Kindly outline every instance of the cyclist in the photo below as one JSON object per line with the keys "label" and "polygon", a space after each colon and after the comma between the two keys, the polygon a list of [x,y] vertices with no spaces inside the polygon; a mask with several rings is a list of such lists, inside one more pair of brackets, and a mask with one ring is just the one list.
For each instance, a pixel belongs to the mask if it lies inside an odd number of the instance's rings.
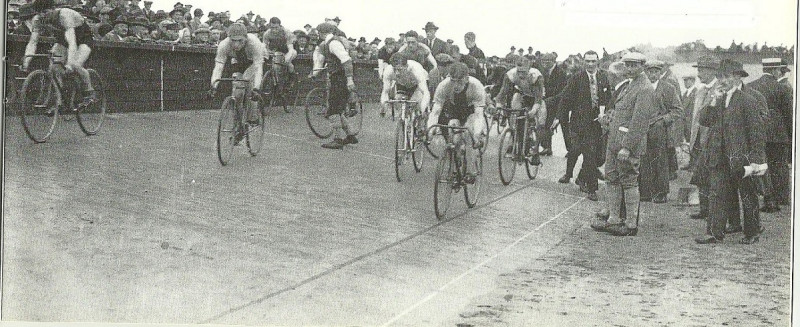
{"label": "cyclist", "polygon": [[419,106],[420,112],[426,112],[430,101],[430,93],[427,84],[427,74],[422,65],[412,60],[408,60],[403,54],[396,53],[389,59],[390,65],[386,67],[383,76],[383,90],[381,96],[381,116],[385,116],[385,110],[389,105],[388,101],[396,94],[405,94],[409,99],[417,102]]}
{"label": "cyclist", "polygon": [[[510,102],[511,108],[513,110],[525,109],[526,115],[531,129],[535,129],[537,135],[545,131],[545,127],[546,109],[543,102],[544,86],[543,76],[536,68],[532,68],[531,60],[523,56],[518,56],[515,62],[516,66],[505,73],[501,90],[495,98],[495,103],[498,108],[502,108],[508,101],[509,95],[512,95]],[[532,164],[539,165],[538,146],[539,136],[533,141],[533,135],[529,133],[529,142],[530,146],[527,153]],[[518,131],[524,127],[524,121],[518,121]],[[519,139],[520,145],[523,140]],[[508,149],[510,154],[511,148]]]}
{"label": "cyclist", "polygon": [[412,30],[404,34],[404,43],[397,52],[404,54],[409,60],[413,60],[423,65],[424,68],[429,72],[437,67],[437,62],[430,49],[426,45],[419,42],[417,32]]}
{"label": "cyclist", "polygon": [[294,34],[290,31],[281,25],[281,20],[277,17],[272,17],[269,22],[268,28],[263,35],[263,42],[267,50],[267,57],[268,57],[276,53],[284,54],[284,62],[288,69],[291,77],[294,75],[295,69],[292,62],[297,55],[297,52],[294,48]]}
{"label": "cyclist", "polygon": [[83,66],[91,54],[94,43],[92,31],[81,14],[74,10],[67,8],[55,8],[54,0],[35,0],[32,5],[32,9],[36,13],[32,20],[32,31],[26,48],[22,66],[23,72],[28,70],[32,57],[36,52],[40,34],[47,31],[53,31],[56,41],[51,50],[56,59],[64,58],[66,72],[76,72],[84,83],[83,100],[79,107],[85,107],[97,100],[95,92],[91,82],[89,73]]}
{"label": "cyclist", "polygon": [[[252,89],[260,89],[263,75],[263,66],[265,55],[265,48],[257,36],[247,33],[247,27],[240,23],[236,23],[231,25],[227,32],[227,38],[220,42],[217,49],[215,64],[211,78],[212,93],[216,92],[217,85],[216,81],[221,78],[225,65],[230,63],[232,72],[242,74],[242,79],[250,81],[246,94],[251,94]],[[258,114],[257,102],[250,100],[250,106],[247,115],[249,124],[258,124],[257,114]],[[241,139],[244,131],[240,131],[240,135],[236,136],[237,142]]]}
{"label": "cyclist", "polygon": [[483,115],[483,111],[486,104],[484,87],[479,80],[469,75],[469,69],[464,63],[452,63],[448,69],[448,77],[437,86],[434,97],[432,110],[427,123],[428,131],[434,124],[465,126],[470,130],[475,141],[473,148],[478,149],[483,147],[483,141],[486,130]]}
{"label": "cyclist", "polygon": [[[358,139],[351,132],[346,120],[342,116],[356,90],[353,78],[353,61],[341,40],[333,34],[338,30],[335,25],[328,23],[321,23],[316,27],[323,41],[315,50],[314,55],[312,76],[317,76],[323,65],[326,65],[330,84],[327,116],[334,132],[334,139],[330,142],[322,145],[323,148],[332,149],[341,149],[344,145],[358,143]],[[342,132],[346,135],[343,139]]]}

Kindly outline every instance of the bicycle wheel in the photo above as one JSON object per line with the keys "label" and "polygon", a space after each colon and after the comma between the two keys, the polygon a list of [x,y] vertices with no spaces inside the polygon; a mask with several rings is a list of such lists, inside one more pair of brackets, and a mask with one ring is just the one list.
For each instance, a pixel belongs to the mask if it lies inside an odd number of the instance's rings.
{"label": "bicycle wheel", "polygon": [[515,147],[514,132],[511,128],[507,128],[502,134],[500,138],[500,142],[498,148],[498,166],[500,178],[503,185],[509,185],[513,179],[516,168],[515,156],[517,155],[517,150]]}
{"label": "bicycle wheel", "polygon": [[395,135],[394,158],[394,164],[397,182],[402,182],[401,171],[401,167],[406,155],[405,124],[403,120],[398,120],[396,126]]}
{"label": "bicycle wheel", "polygon": [[483,167],[482,158],[482,153],[477,149],[470,149],[470,151],[474,151],[474,156],[468,156],[464,152],[461,159],[462,161],[462,168],[463,176],[465,176],[464,191],[465,201],[468,207],[472,208],[477,204],[477,200],[482,190],[482,171]]}
{"label": "bicycle wheel", "polygon": [[90,75],[90,80],[97,94],[97,100],[86,107],[76,112],[76,119],[81,129],[87,136],[94,135],[99,131],[104,121],[107,105],[105,86],[104,82],[98,73],[93,69],[87,69]]}
{"label": "bicycle wheel", "polygon": [[217,152],[220,163],[224,166],[229,163],[235,144],[237,131],[236,107],[234,98],[230,96],[223,101],[220,112],[217,133]]}
{"label": "bicycle wheel", "polygon": [[415,170],[417,173],[421,172],[423,166],[424,156],[424,151],[420,145],[423,144],[423,137],[425,130],[420,126],[424,124],[422,116],[417,116],[414,123],[413,128],[410,128],[409,133],[408,131],[409,136],[411,151],[412,158],[414,165]]}
{"label": "bicycle wheel", "polygon": [[349,115],[342,115],[347,123],[351,135],[358,135],[362,129],[363,121],[363,105],[359,100],[354,107],[356,111],[354,116],[346,117]]}
{"label": "bicycle wheel", "polygon": [[291,111],[288,105],[288,99],[286,85],[283,84],[286,79],[284,72],[279,68],[272,70],[273,74],[271,87],[272,86],[273,99],[275,99],[273,105],[282,107],[285,113],[290,113]]}
{"label": "bicycle wheel", "polygon": [[257,121],[258,121],[257,125],[252,125],[248,123],[247,126],[248,130],[246,134],[246,142],[249,152],[251,156],[256,156],[260,151],[262,147],[265,130],[265,120],[260,110],[258,110]]}
{"label": "bicycle wheel", "polygon": [[435,175],[434,188],[434,208],[436,217],[440,220],[444,218],[449,207],[453,191],[453,186],[455,182],[454,177],[454,169],[450,150],[446,150],[438,162]]}
{"label": "bicycle wheel", "polygon": [[[532,142],[537,145],[533,146],[533,147],[537,153],[530,155],[526,157],[525,164],[526,172],[530,180],[531,179],[535,179],[538,174],[539,168],[541,165],[540,157],[538,153],[539,150],[538,141],[533,137]],[[535,160],[532,164],[531,160]]]}
{"label": "bicycle wheel", "polygon": [[326,116],[327,110],[327,90],[323,87],[318,87],[313,89],[306,95],[305,102],[305,115],[306,121],[313,134],[319,138],[324,139],[330,137],[333,132],[328,119]]}
{"label": "bicycle wheel", "polygon": [[48,73],[42,70],[36,70],[30,73],[23,84],[20,94],[20,115],[21,121],[27,136],[36,143],[45,142],[52,133],[54,129],[59,116],[57,98],[57,90],[53,82]]}

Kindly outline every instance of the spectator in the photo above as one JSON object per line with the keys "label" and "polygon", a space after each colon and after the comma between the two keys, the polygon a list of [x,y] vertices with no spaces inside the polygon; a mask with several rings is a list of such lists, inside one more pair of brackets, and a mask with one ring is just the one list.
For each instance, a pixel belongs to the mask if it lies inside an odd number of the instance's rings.
{"label": "spectator", "polygon": [[142,10],[144,14],[144,15],[148,20],[152,22],[154,19],[155,12],[152,10],[152,6],[153,2],[148,0],[144,1],[144,7]]}
{"label": "spectator", "polygon": [[190,30],[195,31],[203,25],[201,21],[201,19],[204,15],[202,9],[198,8],[194,10],[194,14],[192,19],[189,24]]}
{"label": "spectator", "polygon": [[505,56],[505,61],[507,62],[511,62],[511,63],[515,62],[517,56],[515,51],[517,47],[513,46],[510,48],[510,52]]}
{"label": "spectator", "polygon": [[[559,94],[567,84],[568,76],[562,66],[557,64],[557,53],[547,53],[542,55],[540,60],[541,72],[544,76],[545,90],[545,102],[548,113],[546,122],[546,126],[550,126],[555,119],[560,119],[562,126],[562,132],[568,135],[568,117],[555,117],[559,110],[558,105],[560,101]],[[547,156],[552,155],[552,131],[543,134],[541,145],[543,148],[541,154]],[[569,148],[570,144],[565,137],[565,147]],[[604,157],[603,153],[600,153],[601,161]]]}
{"label": "spectator", "polygon": [[152,37],[151,37],[147,19],[143,16],[140,16],[129,22],[129,29],[132,31],[131,36],[132,36],[131,41],[142,42],[148,42],[152,41]]}
{"label": "spectator", "polygon": [[135,17],[139,16],[144,15],[144,10],[140,7],[139,2],[142,0],[131,0],[129,6],[128,4],[127,12],[129,16]]}
{"label": "spectator", "polygon": [[175,7],[177,7],[171,11],[169,15],[170,18],[164,20],[159,23],[159,27],[162,34],[164,40],[169,41],[175,41],[179,40],[179,33],[182,28],[183,18],[184,13],[182,8],[178,8],[178,5],[183,5],[178,2]]}
{"label": "spectator", "polygon": [[518,55],[516,56],[520,57],[523,57],[524,55],[524,51],[521,47],[519,50],[518,48]]}
{"label": "spectator", "polygon": [[112,31],[104,35],[103,40],[106,41],[119,42],[123,42],[128,40],[128,27],[127,22],[123,20],[123,17],[119,17],[114,23],[114,26]]}
{"label": "spectator", "polygon": [[379,48],[379,45],[381,41],[380,39],[376,37],[373,40],[369,45],[369,60],[376,60]]}
{"label": "spectator", "polygon": [[227,34],[222,29],[216,28],[212,28],[210,31],[210,42],[213,44],[219,44],[220,41],[225,39],[226,38],[225,34]]}
{"label": "spectator", "polygon": [[305,24],[304,27],[304,29],[307,35],[311,35],[314,28],[309,24]]}
{"label": "spectator", "polygon": [[450,56],[457,62],[461,62],[467,65],[469,69],[469,75],[476,78],[480,81],[485,84],[486,80],[486,77],[477,60],[473,57],[469,55],[462,55],[460,52],[460,48],[454,44],[450,46]]}
{"label": "spectator", "polygon": [[193,36],[192,44],[204,46],[208,45],[213,44],[210,35],[210,30],[207,26],[203,26],[198,28],[198,29],[194,31]]}
{"label": "spectator", "polygon": [[296,39],[294,43],[294,47],[298,55],[303,54],[310,54],[314,52],[314,48],[309,42],[309,37],[302,31],[296,35]]}
{"label": "spectator", "polygon": [[32,28],[32,19],[36,13],[33,9],[31,4],[26,4],[19,7],[19,13],[18,17],[20,22],[16,29],[14,30],[14,34],[19,35],[30,35]]}
{"label": "spectator", "polygon": [[246,15],[248,23],[251,25],[254,25],[255,22],[254,19],[253,20],[255,14],[251,11],[249,11]]}
{"label": "spectator", "polygon": [[434,56],[440,53],[447,53],[447,44],[436,36],[436,34],[439,28],[432,22],[427,22],[424,28],[425,34],[426,32],[426,37],[422,43],[426,45],[430,50],[431,54]]}
{"label": "spectator", "polygon": [[477,46],[475,41],[477,36],[472,32],[467,32],[464,36],[465,44],[467,48],[469,56],[472,56],[480,61],[484,61],[486,58],[484,52]]}

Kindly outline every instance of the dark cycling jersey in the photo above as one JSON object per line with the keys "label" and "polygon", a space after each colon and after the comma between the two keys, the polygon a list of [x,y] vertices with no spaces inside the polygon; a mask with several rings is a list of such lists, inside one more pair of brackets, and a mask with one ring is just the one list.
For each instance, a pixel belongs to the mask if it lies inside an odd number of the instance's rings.
{"label": "dark cycling jersey", "polygon": [[[61,9],[57,9],[48,13],[40,15],[37,22],[39,31],[43,28],[52,31],[56,39],[56,43],[64,46],[68,46],[68,43],[65,37],[66,28],[62,24],[60,19]],[[93,35],[91,29],[85,22],[75,28],[75,33],[77,45],[85,44],[92,48],[94,44]]]}

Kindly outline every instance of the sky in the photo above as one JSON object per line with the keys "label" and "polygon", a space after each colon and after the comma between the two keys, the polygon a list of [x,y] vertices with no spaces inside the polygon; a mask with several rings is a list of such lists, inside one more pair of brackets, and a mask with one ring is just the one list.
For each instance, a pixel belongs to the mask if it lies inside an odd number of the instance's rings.
{"label": "sky", "polygon": [[[712,48],[717,45],[727,48],[733,39],[737,42],[792,46],[797,41],[797,2],[793,0],[516,0],[459,0],[455,1],[411,0],[280,0],[254,1],[183,0],[207,12],[231,11],[233,20],[251,10],[267,19],[276,15],[288,29],[300,29],[307,23],[315,25],[327,18],[338,16],[343,20],[339,27],[351,37],[365,36],[369,42],[376,36],[380,39],[413,29],[424,35],[422,29],[426,22],[433,21],[439,28],[437,36],[443,40],[452,39],[464,50],[463,35],[470,30],[477,35],[477,44],[488,55],[505,55],[511,46],[563,53],[577,53],[592,50],[602,53],[603,46],[611,53],[639,44],[658,46],[676,45],[701,39]],[[154,9],[170,9],[176,0],[154,0]]]}

